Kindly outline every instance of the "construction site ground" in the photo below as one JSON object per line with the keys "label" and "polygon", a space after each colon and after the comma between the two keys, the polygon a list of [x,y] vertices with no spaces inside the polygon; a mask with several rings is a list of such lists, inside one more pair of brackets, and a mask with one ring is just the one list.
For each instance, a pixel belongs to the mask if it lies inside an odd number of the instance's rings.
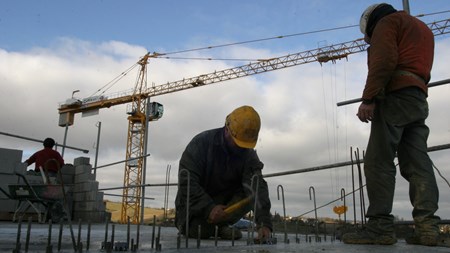
{"label": "construction site ground", "polygon": [[[234,241],[209,239],[200,241],[200,245],[196,239],[189,239],[186,248],[186,240],[183,236],[178,241],[178,230],[173,227],[160,227],[160,239],[157,245],[158,227],[144,225],[139,227],[139,247],[135,252],[249,252],[258,252],[262,253],[273,252],[334,252],[338,253],[349,252],[384,252],[388,253],[405,252],[450,252],[450,248],[442,247],[430,247],[406,244],[405,240],[399,239],[397,244],[388,246],[374,245],[351,245],[345,244],[329,235],[325,238],[323,234],[319,236],[320,240],[316,240],[314,235],[298,235],[298,243],[295,234],[288,234],[289,243],[284,242],[284,233],[275,233],[277,243],[271,245],[263,244],[263,245],[248,243],[247,238],[252,238],[248,231],[243,231],[243,239]],[[64,223],[60,240],[60,224],[53,224],[50,234],[49,224],[31,223],[30,230],[27,223],[20,223],[20,238],[18,237],[19,223],[7,222],[0,222],[0,252],[109,252],[101,246],[106,236],[108,243],[112,239],[116,242],[126,242],[129,233],[130,242],[136,243],[138,226],[134,225],[108,224],[108,234],[106,234],[106,224],[92,224],[88,230],[88,224],[72,224],[73,237],[69,225]],[[75,249],[74,244],[82,245],[81,249]],[[29,240],[28,247],[26,241],[29,232]],[[110,252],[117,252],[113,247]],[[132,252],[131,247],[127,252]],[[114,237],[112,232],[114,226]]]}

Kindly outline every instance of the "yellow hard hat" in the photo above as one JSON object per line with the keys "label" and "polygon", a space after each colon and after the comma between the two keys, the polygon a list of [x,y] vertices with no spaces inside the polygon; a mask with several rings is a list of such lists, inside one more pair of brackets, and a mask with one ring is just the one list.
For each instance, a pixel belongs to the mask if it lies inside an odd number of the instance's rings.
{"label": "yellow hard hat", "polygon": [[261,124],[260,118],[258,114],[253,107],[249,106],[241,106],[230,113],[226,118],[225,124],[236,145],[242,148],[254,148],[256,145]]}

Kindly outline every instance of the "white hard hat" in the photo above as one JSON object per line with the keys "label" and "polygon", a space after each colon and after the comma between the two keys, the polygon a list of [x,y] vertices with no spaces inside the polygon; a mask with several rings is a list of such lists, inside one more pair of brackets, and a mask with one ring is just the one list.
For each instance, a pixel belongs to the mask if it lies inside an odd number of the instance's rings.
{"label": "white hard hat", "polygon": [[361,33],[366,34],[366,29],[368,21],[369,18],[374,9],[375,9],[379,6],[385,3],[378,3],[380,4],[375,4],[371,5],[368,7],[366,9],[362,14],[360,20],[360,29]]}

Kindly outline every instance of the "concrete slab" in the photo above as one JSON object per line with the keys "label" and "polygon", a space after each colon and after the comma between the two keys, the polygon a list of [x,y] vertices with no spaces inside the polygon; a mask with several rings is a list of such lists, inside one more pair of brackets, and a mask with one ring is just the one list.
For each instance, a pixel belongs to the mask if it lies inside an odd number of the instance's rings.
{"label": "concrete slab", "polygon": [[[218,240],[217,242],[213,239],[200,241],[200,247],[197,249],[197,240],[193,239],[188,239],[188,248],[186,248],[186,242],[185,238],[181,238],[179,250],[177,247],[177,229],[173,227],[161,227],[160,239],[161,251],[156,251],[156,238],[158,234],[158,227],[155,228],[155,233],[153,233],[153,226],[144,225],[139,227],[140,231],[139,243],[140,247],[137,252],[185,252],[189,253],[198,252],[265,252],[278,252],[282,253],[301,252],[326,252],[341,253],[346,252],[350,253],[363,252],[383,253],[412,252],[424,253],[433,252],[450,252],[450,248],[440,247],[431,247],[412,245],[408,245],[401,239],[397,244],[389,246],[371,245],[348,245],[336,240],[332,240],[329,235],[326,241],[322,238],[321,242],[307,242],[303,234],[299,243],[295,243],[295,234],[289,234],[289,244],[283,242],[284,234],[276,234],[279,243],[272,245],[247,245],[248,232],[243,232],[244,237],[241,240],[235,241],[233,247],[231,241]],[[108,229],[108,234],[105,233],[106,229],[106,224],[91,224],[89,250],[87,250],[88,239],[88,225],[83,223],[80,230],[77,221],[72,224],[73,240],[76,245],[79,240],[83,246],[83,252],[107,252],[100,247],[106,236],[108,241],[111,241],[113,224],[109,224]],[[30,239],[28,247],[28,252],[46,252],[49,235],[49,225],[33,223],[30,230]],[[4,222],[0,224],[0,252],[12,252],[16,249],[17,233],[19,224],[15,223]],[[69,225],[65,224],[63,228],[60,252],[74,252],[74,250]],[[127,225],[114,224],[114,241],[127,242]],[[50,241],[53,252],[58,252],[59,230],[59,224],[53,224]],[[21,226],[20,240],[21,246],[21,252],[25,252],[25,247],[28,223],[24,222]],[[136,243],[137,225],[130,225],[130,238]],[[155,239],[152,247],[152,239],[153,235]]]}

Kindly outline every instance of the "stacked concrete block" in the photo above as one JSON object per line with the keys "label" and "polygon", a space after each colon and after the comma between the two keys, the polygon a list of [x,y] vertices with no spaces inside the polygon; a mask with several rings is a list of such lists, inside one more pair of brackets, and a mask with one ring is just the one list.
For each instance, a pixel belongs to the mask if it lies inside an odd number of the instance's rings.
{"label": "stacked concrete block", "polygon": [[11,220],[11,214],[17,209],[18,201],[11,199],[8,195],[10,194],[8,185],[17,184],[20,182],[18,177],[14,172],[23,172],[27,168],[21,163],[22,156],[22,152],[23,151],[19,150],[0,148],[0,186],[6,193],[6,194],[0,191],[0,220]]}
{"label": "stacked concrete block", "polygon": [[105,214],[105,205],[103,201],[103,193],[98,191],[99,183],[95,181],[95,177],[92,173],[92,168],[89,162],[89,158],[81,157],[74,160],[75,173],[74,177],[73,198],[73,219],[78,220],[96,222],[104,222],[106,217]]}

